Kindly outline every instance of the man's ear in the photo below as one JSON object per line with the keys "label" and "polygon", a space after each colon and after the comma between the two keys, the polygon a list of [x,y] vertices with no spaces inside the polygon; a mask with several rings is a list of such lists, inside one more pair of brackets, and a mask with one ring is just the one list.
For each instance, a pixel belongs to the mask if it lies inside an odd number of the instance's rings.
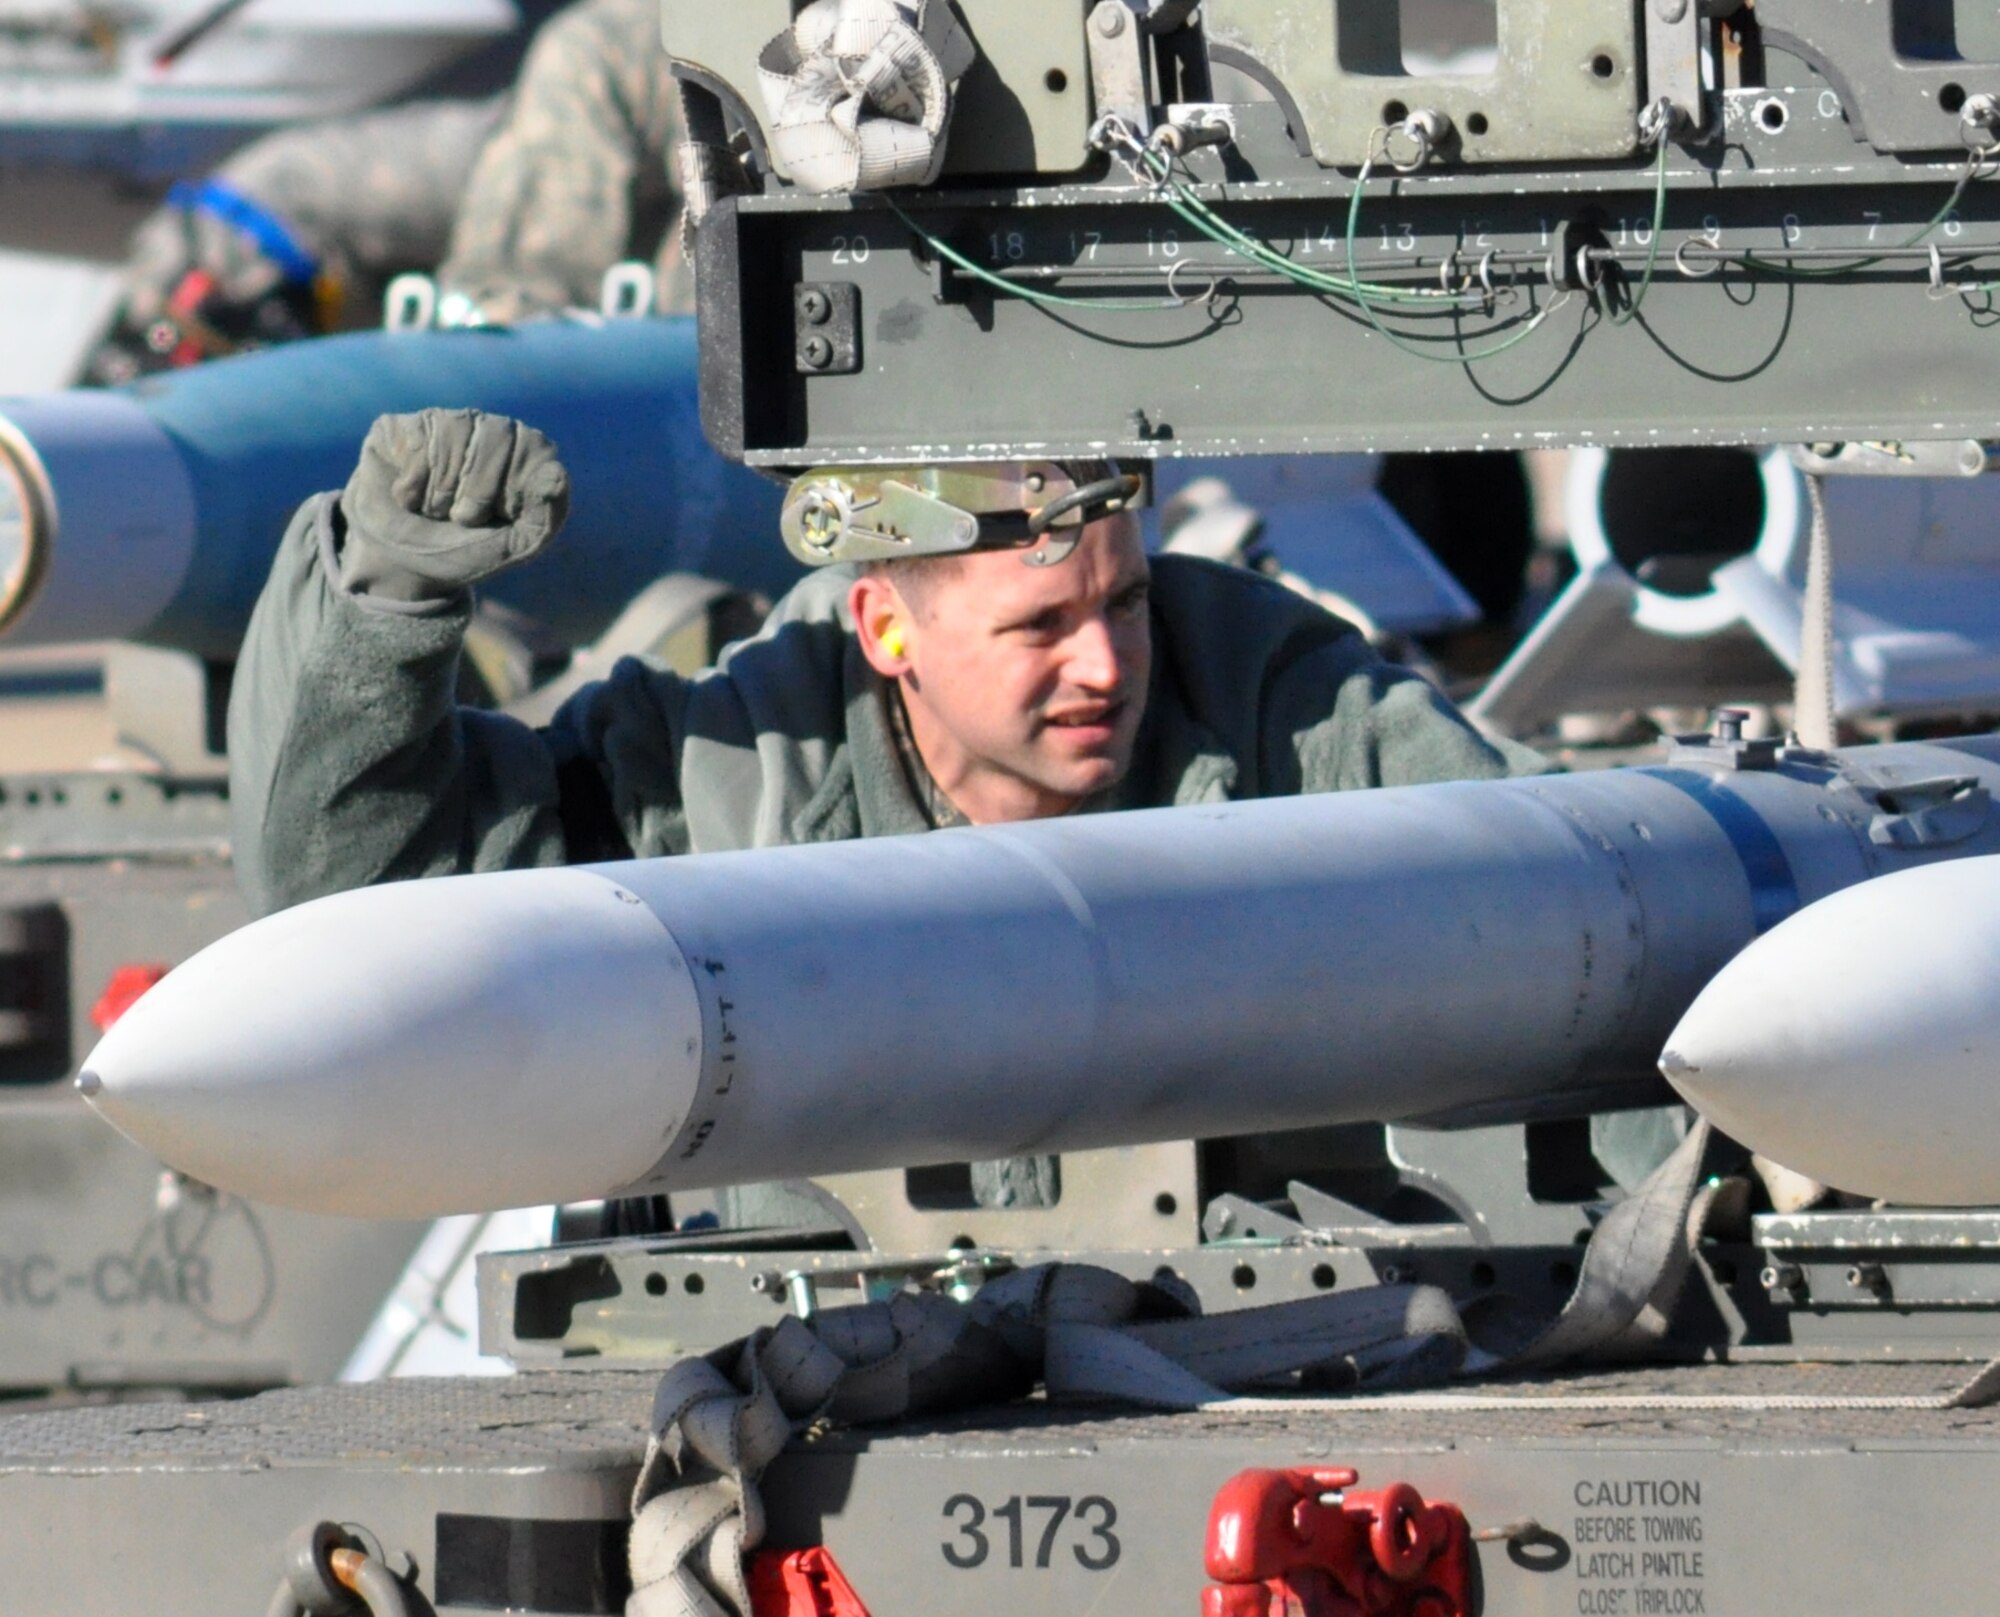
{"label": "man's ear", "polygon": [[849,607],[863,655],[877,673],[890,680],[899,679],[911,667],[908,654],[911,615],[892,584],[879,574],[869,573],[858,578],[850,588]]}

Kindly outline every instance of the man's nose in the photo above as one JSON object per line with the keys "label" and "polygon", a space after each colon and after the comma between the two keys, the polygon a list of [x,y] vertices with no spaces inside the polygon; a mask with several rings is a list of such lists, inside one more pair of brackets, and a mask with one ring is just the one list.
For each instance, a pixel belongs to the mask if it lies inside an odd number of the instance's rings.
{"label": "man's nose", "polygon": [[1107,694],[1116,691],[1122,682],[1123,669],[1121,655],[1110,625],[1101,617],[1094,617],[1082,624],[1070,638],[1066,646],[1065,674],[1068,682],[1078,688]]}

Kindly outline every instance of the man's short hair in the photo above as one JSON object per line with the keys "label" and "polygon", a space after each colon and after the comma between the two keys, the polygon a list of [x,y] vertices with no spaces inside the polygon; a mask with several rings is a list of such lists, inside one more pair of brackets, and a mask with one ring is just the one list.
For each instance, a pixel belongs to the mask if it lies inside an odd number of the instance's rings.
{"label": "man's short hair", "polygon": [[864,563],[861,570],[866,575],[887,580],[918,619],[927,620],[931,617],[936,591],[964,571],[965,558],[963,554],[913,557]]}

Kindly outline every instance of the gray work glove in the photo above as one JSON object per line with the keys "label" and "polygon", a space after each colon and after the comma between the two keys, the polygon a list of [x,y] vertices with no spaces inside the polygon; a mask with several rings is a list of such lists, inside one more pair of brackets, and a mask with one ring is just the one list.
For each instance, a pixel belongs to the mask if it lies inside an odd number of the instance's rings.
{"label": "gray work glove", "polygon": [[542,433],[510,418],[471,410],[428,409],[418,413],[383,416],[371,427],[356,470],[340,498],[347,530],[341,553],[341,583],[354,592],[410,603],[448,599],[506,568],[531,559],[560,529],[568,511],[569,479],[553,445]]}

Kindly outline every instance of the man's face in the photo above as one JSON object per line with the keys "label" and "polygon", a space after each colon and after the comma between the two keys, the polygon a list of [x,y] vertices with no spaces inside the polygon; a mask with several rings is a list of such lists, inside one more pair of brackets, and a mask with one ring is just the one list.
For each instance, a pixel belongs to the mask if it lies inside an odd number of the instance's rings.
{"label": "man's face", "polygon": [[[877,670],[900,679],[914,737],[934,780],[958,808],[978,824],[1060,815],[1121,779],[1129,768],[1151,674],[1149,571],[1136,517],[1122,513],[1088,525],[1072,557],[1053,566],[1030,566],[1019,551],[976,552],[902,590],[893,590],[894,568],[855,588],[856,623]],[[880,635],[891,613],[904,650],[900,658],[886,653]],[[879,586],[887,583],[894,601],[885,606]]]}

